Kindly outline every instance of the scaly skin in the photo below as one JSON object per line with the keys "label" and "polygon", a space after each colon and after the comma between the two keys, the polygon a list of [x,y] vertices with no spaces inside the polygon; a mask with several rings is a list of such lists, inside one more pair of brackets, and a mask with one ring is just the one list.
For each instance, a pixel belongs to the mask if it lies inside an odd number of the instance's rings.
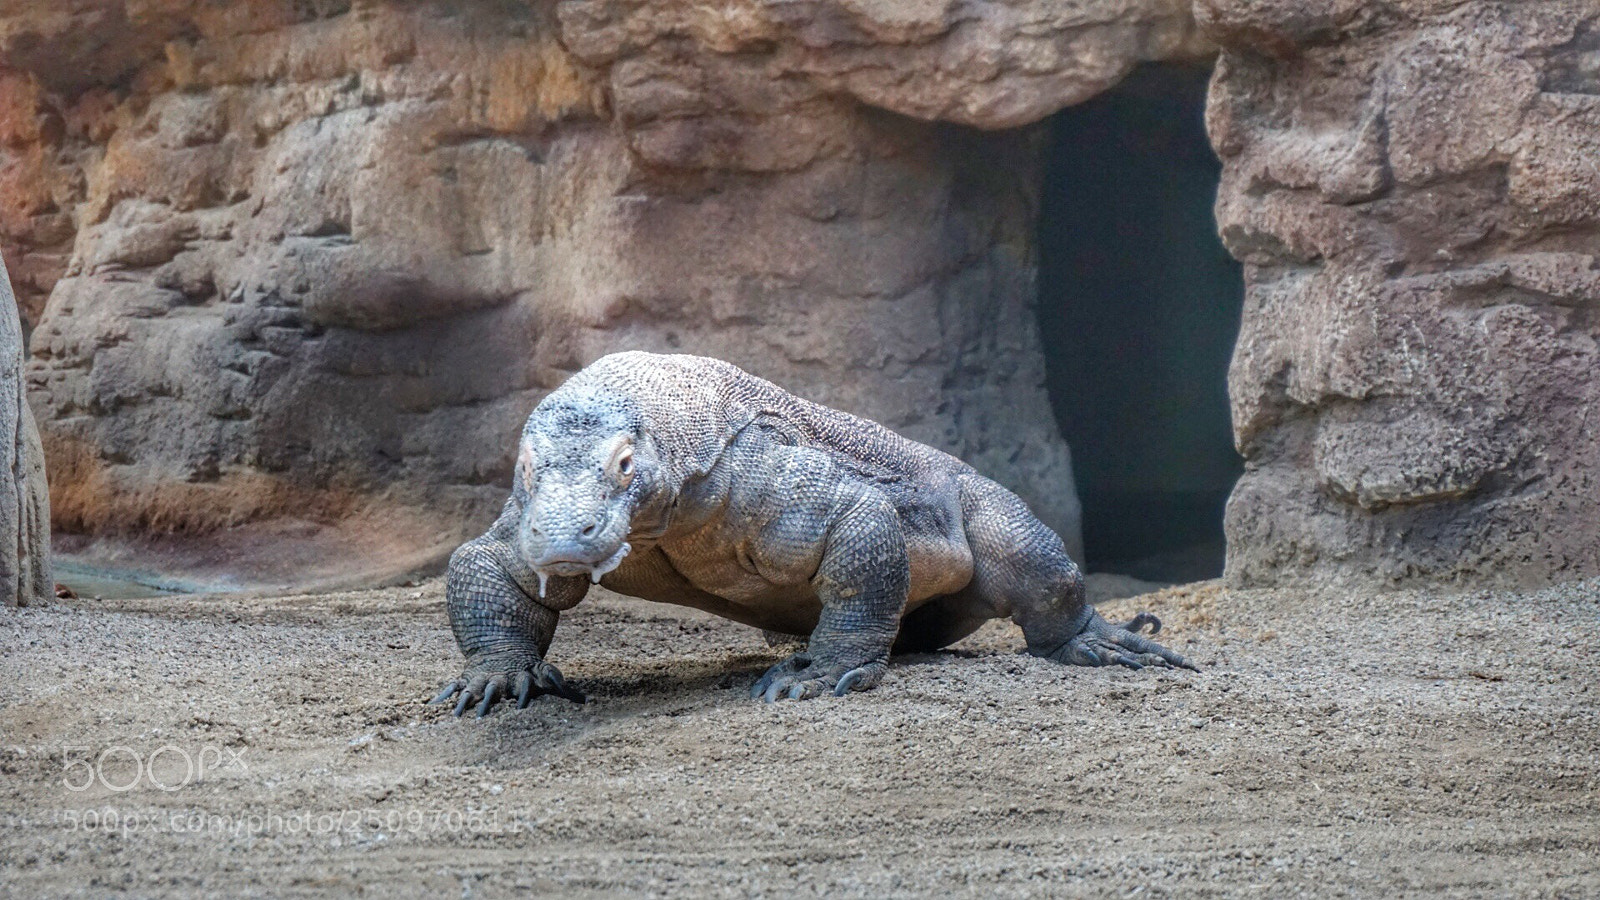
{"label": "scaly skin", "polygon": [[1020,499],[952,456],[904,438],[873,422],[808,402],[718,359],[630,352],[607,356],[580,372],[541,402],[522,431],[513,494],[490,532],[462,546],[450,560],[446,592],[450,621],[468,666],[434,701],[455,699],[457,716],[475,704],[481,717],[499,701],[515,698],[520,708],[545,692],[582,702],[545,658],[561,611],[580,603],[592,579],[618,593],[698,608],[780,635],[809,635],[807,647],[762,675],[750,693],[769,701],[869,689],[883,679],[891,651],[925,651],[947,646],[993,618],[1010,617],[1022,627],[1029,652],[1067,664],[1195,667],[1140,633],[1161,623],[1146,613],[1121,626],[1105,621],[1086,604],[1082,577],[1057,535],[1034,517]]}

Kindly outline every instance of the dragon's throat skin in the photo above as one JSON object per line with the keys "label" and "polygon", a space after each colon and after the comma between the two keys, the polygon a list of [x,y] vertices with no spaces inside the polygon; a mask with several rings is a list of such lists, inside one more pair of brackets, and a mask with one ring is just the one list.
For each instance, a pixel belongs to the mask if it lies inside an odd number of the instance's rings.
{"label": "dragon's throat skin", "polygon": [[947,646],[993,618],[1010,617],[1021,626],[1030,652],[1069,664],[1194,667],[1139,632],[1160,622],[1145,614],[1122,627],[1107,622],[1086,605],[1082,577],[1057,535],[1035,518],[1019,498],[952,456],[902,437],[875,423],[806,401],[718,359],[632,352],[607,356],[578,373],[539,405],[523,430],[513,494],[491,530],[457,550],[448,567],[447,608],[468,667],[436,699],[457,698],[457,715],[476,703],[481,716],[505,698],[524,706],[542,692],[580,699],[545,658],[561,611],[578,603],[593,582],[619,593],[698,608],[766,631],[809,636],[807,648],[775,666],[754,684],[751,695],[770,700],[870,689],[883,678],[891,651],[925,651]]}

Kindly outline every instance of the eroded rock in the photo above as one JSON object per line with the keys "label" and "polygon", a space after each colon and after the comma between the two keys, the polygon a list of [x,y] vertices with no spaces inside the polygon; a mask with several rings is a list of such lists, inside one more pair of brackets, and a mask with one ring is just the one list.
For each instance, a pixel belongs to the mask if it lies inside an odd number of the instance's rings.
{"label": "eroded rock", "polygon": [[623,347],[709,353],[963,456],[1017,490],[1075,544],[1077,512],[1067,453],[1048,415],[1031,301],[1039,143],[1027,124],[1107,87],[1140,60],[1191,56],[1222,43],[1207,124],[1225,168],[1216,211],[1224,243],[1247,265],[1248,299],[1230,384],[1238,444],[1250,463],[1229,510],[1230,575],[1241,584],[1308,578],[1536,581],[1600,571],[1596,428],[1600,229],[1600,14],[1583,2],[1201,0],[1196,6],[1165,0],[944,3],[573,0],[552,4],[316,2],[114,4],[14,4],[0,20],[0,232],[32,334],[31,389],[51,467],[56,522],[99,547],[221,585],[366,581],[429,565],[492,516],[510,471],[510,435],[542,394],[591,359]]}
{"label": "eroded rock", "polygon": [[4,265],[0,261],[0,606],[24,606],[48,600],[54,593],[51,559],[50,508],[40,441],[24,390],[23,365],[23,335],[16,303]]}
{"label": "eroded rock", "polygon": [[1237,584],[1257,584],[1302,578],[1383,581],[1422,577],[1468,582],[1537,582],[1600,572],[1600,379],[1600,218],[1594,162],[1600,152],[1600,10],[1587,3],[1305,3],[1206,1],[1199,18],[1223,46],[1207,119],[1225,169],[1216,212],[1226,244],[1247,266],[1246,313],[1230,377],[1237,441],[1248,462],[1228,513],[1229,575]]}
{"label": "eroded rock", "polygon": [[34,323],[30,380],[51,468],[55,518],[75,550],[114,555],[207,585],[366,581],[430,565],[493,517],[511,470],[510,446],[520,422],[545,391],[604,352],[631,348],[711,354],[960,455],[1020,492],[1075,547],[1079,518],[1068,453],[1048,412],[1035,320],[1033,234],[1039,139],[1019,126],[1109,86],[1140,60],[1204,52],[1185,5],[1173,0],[945,3],[811,2],[285,3],[20,4],[0,20],[0,130],[12,192],[0,199],[4,246],[26,271],[24,309]]}

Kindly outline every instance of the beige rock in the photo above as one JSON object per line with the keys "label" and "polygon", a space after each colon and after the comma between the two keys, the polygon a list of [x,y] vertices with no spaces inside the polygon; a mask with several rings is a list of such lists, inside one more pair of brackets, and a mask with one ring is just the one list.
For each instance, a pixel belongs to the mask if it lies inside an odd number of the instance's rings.
{"label": "beige rock", "polygon": [[50,531],[50,509],[40,440],[23,390],[23,338],[17,306],[4,265],[0,261],[0,606],[24,606],[49,600],[53,595]]}
{"label": "beige rock", "polygon": [[1229,578],[1243,585],[1301,579],[1383,581],[1420,577],[1466,582],[1536,583],[1600,572],[1600,342],[1600,245],[1593,160],[1600,159],[1600,10],[1591,3],[1302,3],[1206,1],[1199,18],[1223,46],[1207,119],[1226,168],[1216,210],[1225,242],[1248,266],[1246,311],[1230,377],[1237,441],[1248,462],[1228,512]]}
{"label": "beige rock", "polygon": [[50,464],[56,522],[72,551],[116,556],[159,573],[213,586],[368,581],[431,566],[494,516],[509,480],[513,435],[542,394],[594,358],[617,349],[680,350],[724,357],[801,394],[857,413],[962,456],[1020,492],[1075,548],[1080,527],[1068,453],[1050,416],[1032,301],[1039,136],[1028,129],[979,133],[1024,124],[1109,86],[1141,60],[1205,52],[1182,1],[1086,0],[1079,2],[566,2],[548,5],[296,2],[205,4],[173,0],[155,5],[21,3],[0,17],[0,122],[21,193],[0,199],[4,247],[30,267],[31,385]]}
{"label": "beige rock", "polygon": [[1078,516],[1067,451],[1048,415],[1033,301],[1040,118],[1108,87],[1141,60],[1198,56],[1221,44],[1206,122],[1225,169],[1215,211],[1226,246],[1247,265],[1248,297],[1230,382],[1237,442],[1250,464],[1228,511],[1229,574],[1238,584],[1304,579],[1534,581],[1600,572],[1596,257],[1600,255],[1600,11],[1580,0],[1504,4],[1475,0],[1199,0],[1123,0],[799,0],[568,0],[552,4],[312,2],[127,3],[13,3],[0,18],[0,236],[32,335],[29,379],[51,470],[55,520],[71,544],[218,585],[366,581],[427,567],[493,515],[510,473],[511,435],[542,394],[593,358],[624,347],[709,353],[958,454],[1016,489],[1075,545]]}

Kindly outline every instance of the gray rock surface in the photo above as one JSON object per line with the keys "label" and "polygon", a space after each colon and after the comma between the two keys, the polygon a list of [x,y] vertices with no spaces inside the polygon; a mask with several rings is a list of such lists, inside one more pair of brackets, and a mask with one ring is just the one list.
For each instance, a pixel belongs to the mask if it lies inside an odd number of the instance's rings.
{"label": "gray rock surface", "polygon": [[798,392],[959,454],[1020,493],[1075,546],[1078,517],[1067,452],[1048,413],[1033,302],[1038,135],[1026,124],[1107,87],[1141,60],[1191,57],[1222,45],[1207,122],[1225,169],[1216,212],[1227,246],[1248,265],[1249,295],[1231,379],[1237,441],[1250,464],[1229,508],[1230,576],[1239,585],[1293,579],[1536,581],[1600,572],[1595,257],[1600,216],[1600,33],[1593,4],[1318,0],[1132,0],[966,2],[573,0],[551,4],[307,2],[129,4],[79,0],[12,3],[0,17],[0,235],[33,336],[29,380],[51,469],[55,518],[71,551],[189,576],[193,587],[363,582],[427,567],[491,518],[510,475],[509,439],[526,410],[567,374],[613,349],[681,350],[726,358]]}
{"label": "gray rock surface", "polygon": [[679,350],[722,357],[813,399],[866,416],[964,457],[1020,493],[1076,548],[1079,518],[1068,453],[1048,412],[1032,299],[1038,137],[1027,130],[987,134],[934,121],[997,129],[1028,122],[1112,84],[1140,60],[1201,52],[1187,7],[1177,0],[935,3],[303,3],[204,4],[180,1],[155,5],[17,3],[0,20],[0,140],[17,193],[0,203],[0,240],[26,273],[23,306],[35,324],[30,375],[67,549],[201,587],[358,582],[426,567],[493,517],[511,470],[510,446],[522,416],[568,374],[613,349]]}
{"label": "gray rock surface", "polygon": [[1535,583],[1600,573],[1600,270],[1600,11],[1593,3],[1320,3],[1201,0],[1198,18],[1224,48],[1212,86],[1207,124],[1225,168],[1216,211],[1225,243],[1247,266],[1247,305],[1230,377],[1236,440],[1248,463],[1228,511],[1229,579],[1238,584],[1282,583],[1298,578],[1389,582],[1418,577],[1477,583]]}
{"label": "gray rock surface", "polygon": [[17,306],[3,261],[0,261],[0,606],[24,606],[49,599],[53,594],[48,492],[40,440],[25,396],[23,373],[23,337]]}

